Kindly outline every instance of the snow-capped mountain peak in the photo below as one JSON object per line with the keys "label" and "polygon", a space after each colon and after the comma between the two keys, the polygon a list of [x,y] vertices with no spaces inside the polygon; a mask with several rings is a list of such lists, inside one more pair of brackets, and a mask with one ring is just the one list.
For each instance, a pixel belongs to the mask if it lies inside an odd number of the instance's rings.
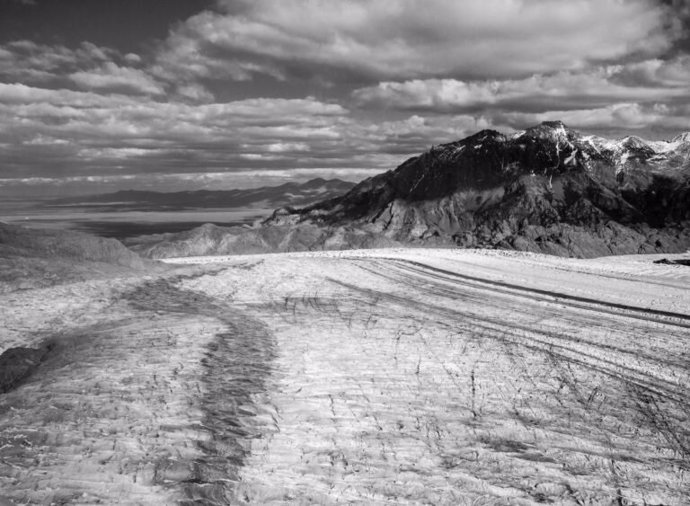
{"label": "snow-capped mountain peak", "polygon": [[572,137],[573,131],[569,130],[562,121],[545,121],[540,124],[529,128],[524,132],[522,136],[526,136],[534,138],[544,139],[556,141],[567,141],[569,137]]}
{"label": "snow-capped mountain peak", "polygon": [[336,244],[349,248],[386,244],[437,244],[539,251],[568,256],[592,256],[646,252],[685,251],[690,245],[690,143],[647,141],[638,137],[610,140],[595,136],[585,136],[559,122],[546,122],[526,130],[519,135],[505,135],[493,130],[484,130],[461,140],[433,146],[430,150],[410,158],[394,169],[361,182],[344,195],[300,209],[281,209],[251,233],[271,238],[251,237],[245,244],[270,242],[280,248],[331,248]]}

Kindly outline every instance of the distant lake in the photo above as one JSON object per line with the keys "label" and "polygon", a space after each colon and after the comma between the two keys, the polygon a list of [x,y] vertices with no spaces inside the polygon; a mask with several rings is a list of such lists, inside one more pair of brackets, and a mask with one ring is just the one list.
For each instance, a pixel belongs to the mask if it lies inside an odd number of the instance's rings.
{"label": "distant lake", "polygon": [[195,228],[207,223],[224,226],[250,225],[259,220],[269,217],[275,209],[286,206],[299,207],[343,195],[353,187],[354,183],[335,179],[327,180],[316,178],[305,182],[287,182],[279,186],[225,190],[198,190],[167,193],[143,190],[127,190],[111,193],[62,198],[39,197],[31,199],[12,197],[0,197],[0,221],[42,228],[79,230],[105,237],[128,239],[143,235],[180,232]]}
{"label": "distant lake", "polygon": [[192,229],[206,223],[211,223],[222,226],[251,224],[258,219],[267,218],[274,209],[253,208],[245,209],[232,208],[228,209],[191,209],[168,211],[156,211],[108,210],[107,206],[65,206],[45,207],[41,202],[11,201],[0,202],[0,221],[37,228],[66,229],[78,230],[101,236],[122,239],[143,235],[183,231]]}

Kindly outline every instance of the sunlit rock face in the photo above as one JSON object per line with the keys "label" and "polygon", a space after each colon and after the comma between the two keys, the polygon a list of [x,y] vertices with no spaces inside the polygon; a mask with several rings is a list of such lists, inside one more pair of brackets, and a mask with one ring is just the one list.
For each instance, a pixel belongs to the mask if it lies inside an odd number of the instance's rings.
{"label": "sunlit rock face", "polygon": [[[396,244],[447,245],[525,250],[567,256],[590,257],[615,254],[685,251],[690,245],[690,155],[690,134],[683,134],[669,141],[648,141],[635,137],[613,140],[583,135],[559,122],[547,122],[508,136],[489,129],[452,143],[435,146],[386,173],[365,180],[343,195],[300,209],[280,209],[260,227],[252,230],[227,230],[219,234],[226,237],[213,243],[210,251],[217,253],[244,252],[246,244],[268,251],[351,248]],[[180,238],[173,237],[163,246],[146,245],[139,250],[150,256],[172,256],[190,248],[188,240],[179,252]]]}

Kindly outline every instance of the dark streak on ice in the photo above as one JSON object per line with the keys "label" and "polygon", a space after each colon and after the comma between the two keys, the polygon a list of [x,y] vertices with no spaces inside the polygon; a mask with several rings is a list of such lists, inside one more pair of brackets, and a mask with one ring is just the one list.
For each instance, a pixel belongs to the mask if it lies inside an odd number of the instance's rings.
{"label": "dark streak on ice", "polygon": [[[267,379],[271,372],[271,363],[274,356],[274,339],[263,324],[230,305],[219,304],[217,300],[200,293],[176,288],[174,280],[158,280],[143,285],[126,296],[132,306],[138,309],[151,311],[201,315],[217,318],[225,324],[227,331],[218,335],[208,347],[208,352],[204,359],[203,396],[200,404],[204,413],[203,429],[209,432],[209,439],[197,442],[205,456],[191,463],[192,471],[191,476],[172,486],[180,486],[185,498],[180,505],[198,505],[232,504],[240,470],[249,451],[251,440],[260,436],[259,430],[252,420],[257,413],[252,396],[265,391]],[[169,463],[161,462],[159,475],[164,476],[166,467]]]}
{"label": "dark streak on ice", "polygon": [[15,389],[34,372],[45,359],[54,346],[51,342],[38,348],[16,347],[5,350],[0,356],[0,393],[5,393]]}

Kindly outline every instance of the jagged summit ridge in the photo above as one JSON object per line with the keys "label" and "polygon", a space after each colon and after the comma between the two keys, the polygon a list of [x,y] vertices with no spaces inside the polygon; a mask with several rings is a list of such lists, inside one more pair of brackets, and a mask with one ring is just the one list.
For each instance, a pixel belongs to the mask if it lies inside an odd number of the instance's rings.
{"label": "jagged summit ridge", "polygon": [[523,136],[548,139],[556,142],[567,141],[568,137],[573,135],[575,133],[568,129],[562,121],[545,121],[538,125],[531,127],[524,131]]}
{"label": "jagged summit ridge", "polygon": [[[450,195],[459,190],[484,190],[525,175],[546,177],[551,180],[572,171],[581,171],[602,176],[602,171],[615,178],[620,172],[633,171],[641,167],[657,172],[685,166],[687,159],[674,150],[633,137],[612,141],[594,136],[585,136],[559,122],[548,122],[529,128],[518,135],[508,136],[494,130],[483,130],[462,140],[436,146],[416,157],[409,159],[393,171],[361,183],[345,196],[343,204],[364,192],[377,193],[387,201],[396,199],[419,200],[435,199]],[[360,217],[360,212],[345,212],[347,218]],[[669,160],[678,156],[682,158],[669,165]],[[350,207],[350,211],[357,211],[358,206]]]}

